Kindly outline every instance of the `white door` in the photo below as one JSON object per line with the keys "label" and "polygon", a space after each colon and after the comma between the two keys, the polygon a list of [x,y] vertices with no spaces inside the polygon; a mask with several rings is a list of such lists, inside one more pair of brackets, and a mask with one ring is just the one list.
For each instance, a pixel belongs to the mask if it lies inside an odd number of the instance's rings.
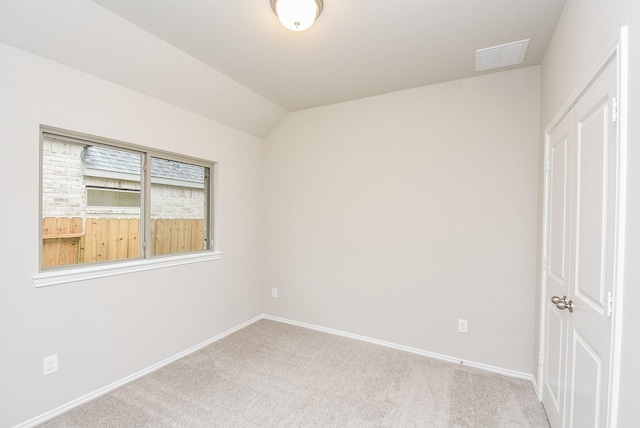
{"label": "white door", "polygon": [[551,296],[565,296],[569,294],[570,246],[571,170],[572,126],[571,117],[569,113],[548,137],[546,150],[547,166],[547,201],[546,262],[547,268],[544,272],[547,301],[545,319],[545,346],[546,354],[544,358],[546,368],[543,373],[542,385],[543,389],[543,403],[551,425],[554,428],[563,426],[566,375],[566,349],[568,329],[566,314],[548,301]]}
{"label": "white door", "polygon": [[616,228],[617,178],[617,129],[614,116],[617,87],[617,68],[614,60],[604,70],[564,119],[547,138],[547,154],[549,161],[546,194],[547,225],[545,240],[547,264],[544,274],[546,303],[545,312],[545,368],[543,376],[543,402],[552,428],[569,427],[575,428],[606,427],[608,418],[611,341],[612,329],[609,304],[613,287]]}
{"label": "white door", "polygon": [[573,300],[573,313],[564,311],[569,320],[568,349],[568,393],[566,426],[578,428],[586,427],[606,427],[608,414],[611,343],[612,324],[608,301],[613,288],[616,227],[617,172],[617,127],[612,114],[615,109],[613,105],[617,90],[617,68],[614,60],[604,71],[573,108],[574,139],[573,161],[572,250],[569,297]]}

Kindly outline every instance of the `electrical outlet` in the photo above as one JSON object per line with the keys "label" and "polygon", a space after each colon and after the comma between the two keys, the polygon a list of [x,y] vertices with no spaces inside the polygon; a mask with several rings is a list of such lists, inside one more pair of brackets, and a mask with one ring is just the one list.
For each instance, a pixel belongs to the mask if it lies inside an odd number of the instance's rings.
{"label": "electrical outlet", "polygon": [[272,288],[272,297],[276,298],[278,295],[278,289],[276,288]]}
{"label": "electrical outlet", "polygon": [[468,321],[463,319],[459,319],[458,322],[458,332],[463,333],[468,333]]}
{"label": "electrical outlet", "polygon": [[57,372],[58,368],[57,354],[43,358],[43,372],[44,376],[50,375],[51,374]]}

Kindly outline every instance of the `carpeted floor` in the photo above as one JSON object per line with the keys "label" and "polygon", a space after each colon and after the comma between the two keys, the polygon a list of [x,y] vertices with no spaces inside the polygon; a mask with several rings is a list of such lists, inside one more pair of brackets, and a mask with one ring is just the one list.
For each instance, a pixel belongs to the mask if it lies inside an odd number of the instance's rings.
{"label": "carpeted floor", "polygon": [[537,400],[530,382],[503,376],[368,343],[267,320],[261,320],[176,362],[46,422],[42,427],[371,427],[549,427],[542,405]]}

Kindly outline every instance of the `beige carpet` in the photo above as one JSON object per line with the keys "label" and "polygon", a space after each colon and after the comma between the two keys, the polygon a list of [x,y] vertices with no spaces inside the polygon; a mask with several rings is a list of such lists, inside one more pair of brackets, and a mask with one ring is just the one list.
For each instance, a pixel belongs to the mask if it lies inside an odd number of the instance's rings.
{"label": "beige carpet", "polygon": [[368,343],[267,320],[261,320],[195,353],[46,422],[43,427],[527,427],[549,427],[543,408],[536,398],[531,383]]}

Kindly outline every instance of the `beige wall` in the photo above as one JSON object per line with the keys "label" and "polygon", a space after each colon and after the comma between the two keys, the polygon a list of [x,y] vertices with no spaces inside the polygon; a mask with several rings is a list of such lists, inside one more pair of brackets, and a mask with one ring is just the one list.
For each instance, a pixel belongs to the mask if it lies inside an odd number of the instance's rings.
{"label": "beige wall", "polygon": [[[261,184],[264,141],[130,90],[4,45],[0,43],[0,120],[2,127],[0,182],[12,184],[3,186],[2,234],[0,282],[0,427],[13,426],[74,400],[172,356],[262,313],[262,199]],[[39,124],[44,124],[184,154],[219,162],[219,230],[220,248],[225,254],[218,260],[35,289],[29,278],[38,271],[39,185]],[[42,377],[42,357],[58,353],[59,371],[52,376]]]}
{"label": "beige wall", "polygon": [[640,3],[636,0],[568,0],[542,65],[541,125],[543,129],[563,105],[585,80],[619,32],[621,26],[628,25],[629,37],[629,100],[628,107],[629,121],[626,130],[628,137],[628,157],[626,163],[628,171],[627,189],[625,269],[622,281],[624,285],[624,302],[622,340],[622,366],[619,413],[619,427],[636,427],[640,417],[640,387],[640,332],[640,262],[640,191],[640,93]]}
{"label": "beige wall", "polygon": [[[326,107],[292,113],[269,135],[266,166],[267,262],[267,286],[279,288],[279,298],[267,297],[267,314],[341,330],[420,349],[526,373],[533,373],[535,263],[539,126],[539,67],[532,67],[409,90]],[[469,334],[457,333],[458,318],[469,320]]]}

